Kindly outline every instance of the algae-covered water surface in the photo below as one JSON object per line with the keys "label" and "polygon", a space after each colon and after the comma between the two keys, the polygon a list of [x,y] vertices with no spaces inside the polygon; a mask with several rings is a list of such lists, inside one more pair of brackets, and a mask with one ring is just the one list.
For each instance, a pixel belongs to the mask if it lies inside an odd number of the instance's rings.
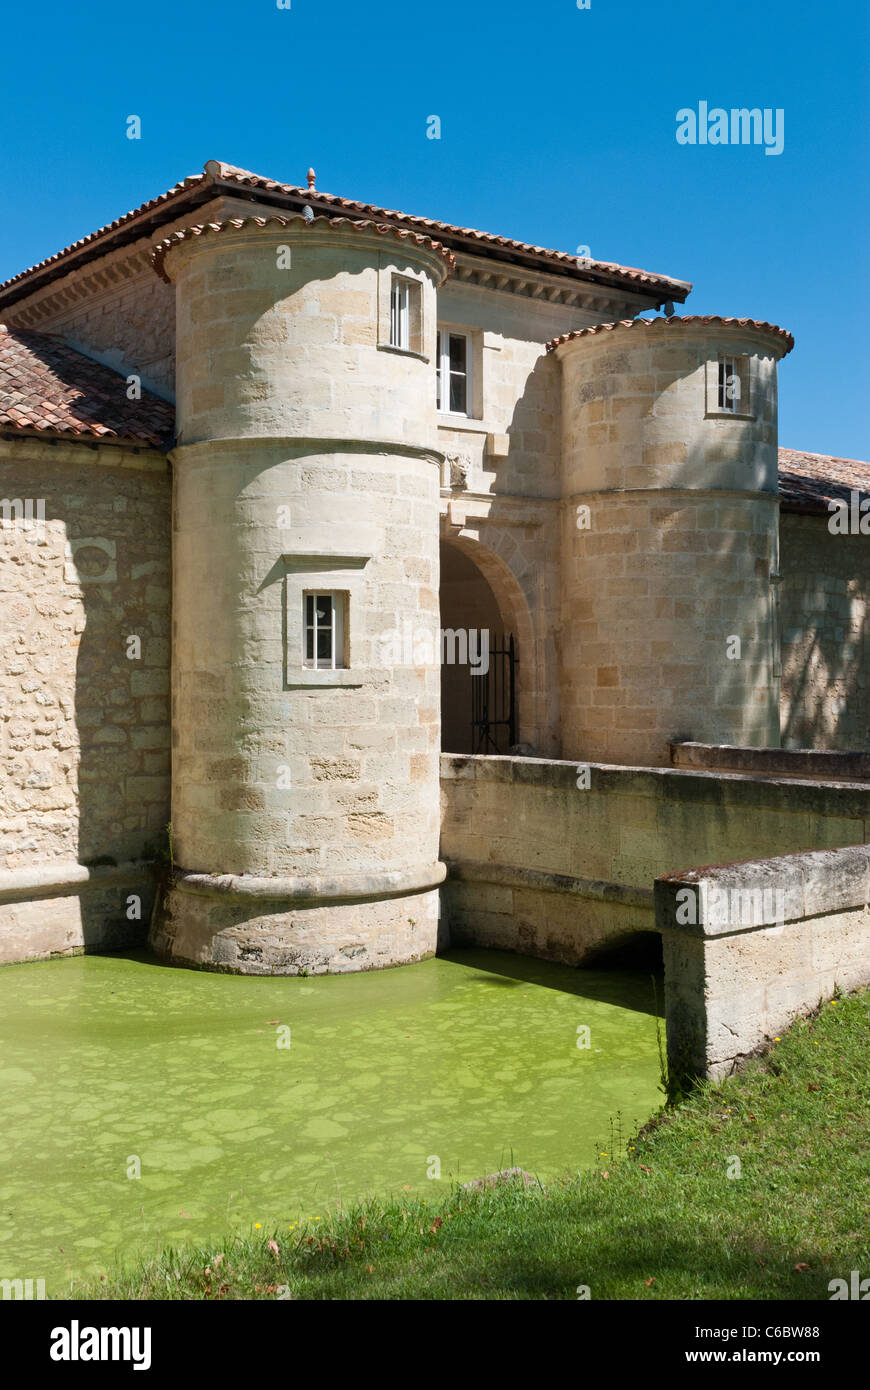
{"label": "algae-covered water surface", "polygon": [[618,1111],[626,1128],[647,1118],[661,1100],[652,984],[646,973],[578,970],[491,951],[459,952],[385,972],[311,978],[255,978],[202,973],[166,967],[142,954],[76,958],[0,969],[0,1277],[45,1279],[47,1292],[61,1292],[67,1281],[177,1241],[203,1241],[260,1224],[264,1233],[315,1220],[334,1205],[368,1195],[412,1191],[434,1200],[450,1186],[516,1163],[544,1178],[589,1165]]}

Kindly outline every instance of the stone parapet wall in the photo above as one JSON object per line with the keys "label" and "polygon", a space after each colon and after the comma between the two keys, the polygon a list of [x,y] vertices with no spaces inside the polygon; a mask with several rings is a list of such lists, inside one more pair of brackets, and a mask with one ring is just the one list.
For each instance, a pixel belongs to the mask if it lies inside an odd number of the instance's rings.
{"label": "stone parapet wall", "polygon": [[672,1072],[716,1076],[730,1072],[742,1058],[768,1043],[794,1019],[835,994],[870,984],[870,843],[858,846],[717,865],[670,874],[655,883],[656,925],[663,935],[668,1052]]}
{"label": "stone parapet wall", "polygon": [[747,775],[779,778],[790,777],[828,781],[870,781],[870,752],[827,751],[804,748],[773,748],[704,744],[687,742],[670,744],[671,760],[675,767],[687,769],[730,771]]}
{"label": "stone parapet wall", "polygon": [[450,871],[444,894],[451,941],[468,941],[578,963],[609,940],[655,928],[651,895],[654,879],[681,867],[870,841],[870,788],[866,784],[826,783],[654,768],[636,768],[533,759],[442,755],[442,856]]}

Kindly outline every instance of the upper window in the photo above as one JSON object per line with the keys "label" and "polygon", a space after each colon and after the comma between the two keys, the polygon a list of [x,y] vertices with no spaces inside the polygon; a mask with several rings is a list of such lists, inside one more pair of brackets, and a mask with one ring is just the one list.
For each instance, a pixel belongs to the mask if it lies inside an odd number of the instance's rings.
{"label": "upper window", "polygon": [[390,318],[390,345],[407,350],[410,346],[410,282],[396,276],[392,280]]}
{"label": "upper window", "polygon": [[440,412],[466,415],[470,414],[471,392],[471,363],[470,340],[468,335],[445,328],[439,328],[438,336],[437,387],[437,407]]}
{"label": "upper window", "polygon": [[721,412],[744,415],[749,413],[749,359],[745,356],[720,356],[718,360],[718,373],[716,385],[716,409]]}
{"label": "upper window", "polygon": [[336,592],[307,592],[303,594],[304,616],[303,647],[303,667],[315,669],[337,669],[346,667],[345,623],[345,605],[346,595]]}
{"label": "upper window", "polygon": [[718,409],[728,411],[735,412],[739,409],[740,395],[740,381],[736,362],[734,358],[721,357],[718,364]]}
{"label": "upper window", "polygon": [[422,289],[419,282],[399,275],[393,275],[390,284],[390,305],[389,346],[400,350],[422,352]]}

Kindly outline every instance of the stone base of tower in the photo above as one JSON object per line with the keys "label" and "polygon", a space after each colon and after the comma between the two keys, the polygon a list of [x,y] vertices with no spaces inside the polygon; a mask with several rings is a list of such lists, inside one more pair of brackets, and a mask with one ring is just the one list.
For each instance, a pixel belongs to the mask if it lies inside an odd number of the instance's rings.
{"label": "stone base of tower", "polygon": [[440,885],[446,874],[445,866],[437,863],[422,870],[383,875],[381,881],[358,879],[353,887],[334,878],[318,886],[309,881],[177,873],[157,897],[149,938],[152,951],[172,964],[228,973],[263,975],[314,975],[371,970],[421,961],[448,944],[440,932]]}

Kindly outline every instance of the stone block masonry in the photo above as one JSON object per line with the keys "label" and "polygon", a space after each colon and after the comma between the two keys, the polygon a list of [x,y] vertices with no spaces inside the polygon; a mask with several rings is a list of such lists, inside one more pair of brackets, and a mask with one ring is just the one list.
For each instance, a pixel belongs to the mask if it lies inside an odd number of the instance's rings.
{"label": "stone block masonry", "polygon": [[[617,324],[611,334],[581,330],[549,345],[562,362],[562,630],[572,638],[562,642],[562,753],[596,761],[666,765],[670,740],[779,744],[779,663],[774,581],[778,574],[776,363],[790,342],[780,329],[690,318]],[[717,374],[722,360],[742,365],[743,393],[738,411],[720,409]]]}
{"label": "stone block masonry", "polygon": [[[450,260],[434,243],[342,219],[242,220],[172,238],[155,256],[157,271],[174,279],[177,289],[178,442],[172,454],[175,482],[173,553],[173,823],[179,876],[159,902],[151,933],[153,948],[174,961],[248,973],[359,970],[421,959],[438,945],[438,829],[439,670],[437,665],[439,484],[443,455],[437,447],[432,370],[436,332],[435,293]],[[388,341],[393,277],[416,287],[423,351],[398,351]],[[325,592],[341,617],[328,658],[305,654],[307,597]],[[383,636],[405,623],[430,637],[431,662],[410,667],[384,658]]]}

